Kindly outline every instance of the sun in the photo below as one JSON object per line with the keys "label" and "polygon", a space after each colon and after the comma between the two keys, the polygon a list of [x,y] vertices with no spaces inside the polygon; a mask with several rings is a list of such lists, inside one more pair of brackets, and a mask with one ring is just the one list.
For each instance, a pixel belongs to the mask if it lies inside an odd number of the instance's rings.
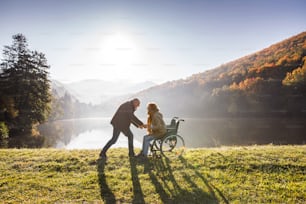
{"label": "sun", "polygon": [[120,33],[114,33],[114,34],[107,36],[101,41],[99,46],[100,48],[100,59],[107,64],[122,65],[128,66],[140,60],[140,54],[136,43],[134,39],[130,36],[126,34]]}
{"label": "sun", "polygon": [[86,64],[86,72],[82,72],[82,76],[79,77],[88,78],[99,78],[110,81],[120,81],[121,79],[125,79],[131,81],[136,81],[143,80],[140,76],[144,76],[144,72],[146,72],[148,66],[141,66],[143,65],[147,65],[146,60],[146,55],[143,48],[142,39],[137,38],[137,36],[128,33],[120,32],[114,33],[109,33],[105,35],[99,35],[95,38],[89,39],[90,44],[86,46],[95,48],[93,49],[84,49],[78,56],[77,60],[81,60],[82,64]]}

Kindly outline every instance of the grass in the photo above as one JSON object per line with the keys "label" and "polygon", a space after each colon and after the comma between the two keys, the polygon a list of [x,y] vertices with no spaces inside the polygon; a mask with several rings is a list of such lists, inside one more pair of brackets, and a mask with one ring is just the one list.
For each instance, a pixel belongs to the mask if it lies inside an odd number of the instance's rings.
{"label": "grass", "polygon": [[151,159],[142,162],[134,159],[129,159],[127,149],[123,148],[110,149],[108,153],[108,162],[106,166],[102,160],[97,161],[99,150],[68,150],[46,149],[0,149],[0,202],[7,203],[296,203],[306,203],[306,146],[269,146],[230,147],[194,149],[187,150],[183,157],[169,160],[164,158],[158,159]]}

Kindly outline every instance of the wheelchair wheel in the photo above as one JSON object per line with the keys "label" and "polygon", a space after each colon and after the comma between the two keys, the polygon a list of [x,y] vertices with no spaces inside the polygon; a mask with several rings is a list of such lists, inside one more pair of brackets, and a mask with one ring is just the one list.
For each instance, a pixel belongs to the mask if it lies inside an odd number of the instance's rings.
{"label": "wheelchair wheel", "polygon": [[184,141],[182,137],[178,135],[170,135],[166,137],[162,140],[160,152],[166,157],[177,157],[182,155],[185,150],[185,145]]}

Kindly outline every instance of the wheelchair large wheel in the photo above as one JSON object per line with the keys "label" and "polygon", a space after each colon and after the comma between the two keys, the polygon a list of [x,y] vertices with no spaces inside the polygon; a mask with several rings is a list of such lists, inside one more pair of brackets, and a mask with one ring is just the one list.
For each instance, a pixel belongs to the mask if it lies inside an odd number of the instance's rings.
{"label": "wheelchair large wheel", "polygon": [[182,137],[178,135],[170,135],[166,137],[162,140],[160,152],[166,157],[177,157],[182,155],[185,150],[185,145],[184,141]]}

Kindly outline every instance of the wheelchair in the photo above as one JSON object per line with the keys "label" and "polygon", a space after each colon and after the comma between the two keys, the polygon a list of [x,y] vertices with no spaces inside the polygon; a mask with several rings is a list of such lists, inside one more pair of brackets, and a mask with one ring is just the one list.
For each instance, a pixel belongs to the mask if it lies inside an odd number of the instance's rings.
{"label": "wheelchair", "polygon": [[167,131],[163,137],[158,139],[154,139],[150,144],[150,151],[153,158],[157,158],[161,157],[161,155],[167,158],[174,157],[178,157],[182,155],[184,153],[185,149],[185,144],[184,140],[182,136],[178,135],[178,130],[180,122],[182,122],[185,120],[178,118],[180,117],[173,117],[170,124],[168,125],[167,126]]}

